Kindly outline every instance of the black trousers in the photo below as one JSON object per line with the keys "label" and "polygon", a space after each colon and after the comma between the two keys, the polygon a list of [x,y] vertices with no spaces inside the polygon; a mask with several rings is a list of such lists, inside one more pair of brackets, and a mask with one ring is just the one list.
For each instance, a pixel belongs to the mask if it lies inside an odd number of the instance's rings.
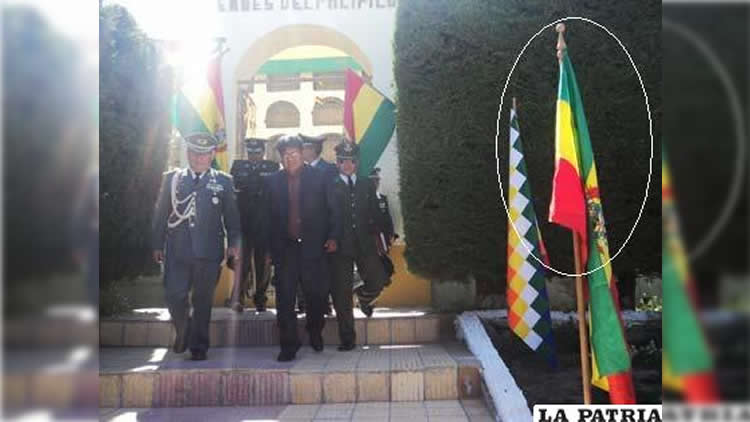
{"label": "black trousers", "polygon": [[311,339],[320,338],[325,323],[324,314],[324,306],[329,287],[327,258],[323,256],[318,260],[311,262],[302,262],[302,243],[288,240],[285,244],[285,248],[281,261],[277,267],[278,272],[276,289],[277,307],[277,319],[279,326],[281,350],[295,350],[300,343],[297,331],[297,315],[295,311],[295,305],[298,284],[301,284],[306,303],[306,329]]}
{"label": "black trousers", "polygon": [[333,276],[331,290],[339,328],[339,335],[342,343],[356,343],[353,312],[353,276],[354,264],[357,263],[357,270],[365,285],[357,291],[360,302],[368,303],[378,296],[383,290],[387,278],[380,259],[376,253],[365,253],[355,244],[354,255],[337,252],[332,255],[331,259]]}
{"label": "black trousers", "polygon": [[180,259],[167,256],[165,260],[164,280],[165,286],[165,296],[172,321],[176,328],[182,328],[187,327],[190,307],[189,293],[192,289],[193,318],[189,326],[188,339],[188,346],[191,351],[206,351],[210,344],[209,330],[214,293],[220,272],[220,262],[204,259]]}
{"label": "black trousers", "polygon": [[253,260],[255,268],[254,274],[255,286],[255,292],[253,296],[255,305],[265,305],[267,298],[266,294],[269,283],[270,275],[265,263],[265,257],[268,251],[267,247],[254,240],[252,236],[245,234],[243,238],[242,265],[240,288],[240,294],[241,300],[248,296],[250,284],[251,256]]}

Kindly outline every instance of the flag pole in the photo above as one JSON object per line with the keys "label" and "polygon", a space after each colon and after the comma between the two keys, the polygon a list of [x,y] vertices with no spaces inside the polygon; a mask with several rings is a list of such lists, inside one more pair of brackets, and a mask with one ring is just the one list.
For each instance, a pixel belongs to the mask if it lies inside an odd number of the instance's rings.
{"label": "flag pole", "polygon": [[[582,265],[579,245],[580,245],[578,233],[572,230],[572,235],[576,276],[576,287],[577,309],[580,352],[582,387],[583,392],[584,404],[591,404],[591,364],[589,358],[589,354],[588,333],[587,329],[583,288]],[[563,50],[567,47],[564,39],[565,25],[562,23],[558,23],[555,28],[558,34],[557,45],[557,53],[558,61],[561,61],[563,56]]]}
{"label": "flag pole", "polygon": [[582,271],[582,266],[579,245],[579,234],[573,230],[572,234],[573,238],[574,256],[576,276],[576,287],[577,309],[580,352],[582,384],[584,401],[584,404],[591,404],[591,366],[588,353],[589,349],[587,328],[585,312],[585,304],[583,292],[583,277],[580,275]]}

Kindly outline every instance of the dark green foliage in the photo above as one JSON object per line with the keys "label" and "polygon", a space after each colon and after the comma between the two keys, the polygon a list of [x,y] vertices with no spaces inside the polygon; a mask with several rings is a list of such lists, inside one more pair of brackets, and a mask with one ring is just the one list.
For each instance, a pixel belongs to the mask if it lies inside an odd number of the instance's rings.
{"label": "dark green foliage", "polygon": [[171,77],[153,41],[149,40],[137,27],[132,17],[121,6],[107,6],[100,11],[100,218],[101,265],[100,275],[102,284],[133,277],[153,269],[149,238],[151,217],[162,174],[166,167],[167,146],[169,131],[168,107],[170,95]]}
{"label": "dark green foliage", "polygon": [[[644,80],[654,118],[655,158],[650,196],[638,228],[626,249],[614,264],[615,271],[660,272],[660,153],[661,7],[658,1],[624,2],[613,0],[591,2],[534,0],[412,0],[399,3],[395,41],[395,77],[398,93],[398,126],[401,191],[409,269],[424,276],[438,279],[463,278],[472,273],[480,281],[480,291],[502,290],[506,267],[506,216],[500,200],[495,161],[496,122],[502,87],[519,52],[530,37],[548,23],[565,16],[584,16],[599,22],[616,34],[629,50]],[[620,46],[602,30],[582,21],[567,22],[566,38],[587,112],[601,188],[611,253],[622,245],[638,215],[648,174],[650,141],[644,99],[637,77]],[[555,47],[557,35],[551,27],[532,42],[512,75],[501,114],[499,143],[500,173],[507,198],[508,161],[508,115],[512,97],[518,97],[521,130],[536,212],[554,267],[572,272],[571,232],[546,222],[554,164],[554,131],[558,73]]]}
{"label": "dark green foliage", "polygon": [[[715,278],[723,273],[748,273],[748,252],[747,139],[738,139],[736,125],[744,123],[747,132],[748,100],[748,62],[746,54],[737,54],[748,49],[747,4],[717,6],[713,5],[697,6],[671,5],[664,8],[664,39],[663,91],[665,99],[664,138],[667,157],[671,168],[674,193],[687,248],[691,251],[705,241],[710,232],[727,206],[732,188],[738,187],[740,195],[722,230],[710,245],[692,263],[703,304],[706,294],[716,295]],[[678,30],[686,31],[705,45],[720,65],[714,65],[698,46]],[[732,90],[737,97],[740,117],[736,119],[729,94]],[[720,74],[723,70],[733,86],[724,86]],[[736,172],[737,158],[745,167],[745,174]],[[740,151],[744,142],[745,156]],[[676,31],[670,25],[679,25]]]}

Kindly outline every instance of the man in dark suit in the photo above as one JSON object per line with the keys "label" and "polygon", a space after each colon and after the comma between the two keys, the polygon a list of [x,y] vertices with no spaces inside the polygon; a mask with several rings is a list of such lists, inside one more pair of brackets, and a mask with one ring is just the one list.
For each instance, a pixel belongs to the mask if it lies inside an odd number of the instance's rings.
{"label": "man in dark suit", "polygon": [[[198,133],[185,137],[189,167],[165,173],[156,207],[152,231],[153,256],[156,261],[164,264],[165,295],[171,317],[176,330],[176,337],[173,349],[176,353],[183,353],[189,344],[193,360],[205,360],[209,343],[209,328],[214,291],[220,272],[220,265],[225,256],[225,232],[229,242],[227,255],[238,258],[241,239],[240,219],[231,175],[210,168],[218,142],[210,134]],[[189,306],[188,295],[192,288],[193,321],[189,321]]]}
{"label": "man in dark suit", "polygon": [[[324,160],[321,156],[325,136],[319,136],[315,137],[298,134],[303,143],[303,158],[307,164],[322,172],[327,182],[331,182],[338,176],[338,170],[337,166]],[[325,309],[325,314],[332,315],[331,302],[328,297]],[[304,312],[304,299],[298,299],[298,306],[300,312]]]}
{"label": "man in dark suit", "polygon": [[324,325],[324,307],[329,288],[329,272],[327,254],[335,252],[340,235],[339,212],[332,192],[322,173],[304,164],[302,156],[302,140],[297,136],[285,136],[280,139],[277,147],[282,158],[283,170],[269,177],[268,182],[269,192],[270,238],[271,256],[278,273],[276,288],[277,296],[277,318],[279,326],[281,351],[278,357],[279,361],[293,361],[300,346],[298,338],[294,308],[297,284],[301,282],[307,305],[306,326],[312,348],[318,352],[323,350],[322,330]]}
{"label": "man in dark suit", "polygon": [[355,336],[352,297],[353,267],[355,263],[364,285],[356,290],[362,311],[369,317],[373,312],[373,306],[383,288],[387,278],[376,245],[376,237],[380,231],[378,220],[380,213],[374,183],[368,178],[357,178],[358,146],[345,140],[336,147],[337,163],[340,173],[332,185],[338,204],[341,208],[342,230],[338,251],[332,255],[333,276],[332,290],[339,328],[340,342],[339,351],[348,351],[355,347]]}
{"label": "man in dark suit", "polygon": [[322,150],[325,137],[323,136],[313,137],[300,134],[299,135],[303,143],[303,157],[306,163],[322,172],[329,182],[339,174],[336,165],[328,162],[321,157]]}

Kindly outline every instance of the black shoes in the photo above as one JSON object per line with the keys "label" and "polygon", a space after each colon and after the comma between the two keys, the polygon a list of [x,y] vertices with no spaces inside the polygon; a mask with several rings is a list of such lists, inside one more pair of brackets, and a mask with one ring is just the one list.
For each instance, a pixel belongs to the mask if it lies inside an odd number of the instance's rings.
{"label": "black shoes", "polygon": [[286,362],[294,360],[296,356],[296,352],[287,351],[283,351],[278,355],[277,360],[280,362]]}
{"label": "black shoes", "polygon": [[370,304],[368,304],[361,302],[360,304],[360,308],[361,310],[368,318],[372,316],[374,311],[374,307]]}
{"label": "black shoes", "polygon": [[310,344],[314,351],[317,352],[322,352],[323,348],[324,348],[322,336],[311,336],[310,340]]}
{"label": "black shoes", "polygon": [[296,354],[300,347],[300,345],[297,345],[297,346],[291,349],[283,350],[283,348],[276,359],[280,362],[286,362],[294,360],[296,358]]}
{"label": "black shoes", "polygon": [[357,346],[353,343],[344,343],[340,345],[339,345],[337,349],[339,351],[348,351],[352,350]]}
{"label": "black shoes", "polygon": [[198,361],[202,361],[207,359],[207,355],[206,351],[198,350],[191,352],[191,360]]}
{"label": "black shoes", "polygon": [[182,324],[175,324],[176,330],[176,334],[173,346],[173,352],[180,354],[185,352],[187,348],[187,342],[190,320],[188,317]]}
{"label": "black shoes", "polygon": [[267,309],[265,303],[259,303],[261,304],[256,304],[256,312],[261,313],[266,312]]}

